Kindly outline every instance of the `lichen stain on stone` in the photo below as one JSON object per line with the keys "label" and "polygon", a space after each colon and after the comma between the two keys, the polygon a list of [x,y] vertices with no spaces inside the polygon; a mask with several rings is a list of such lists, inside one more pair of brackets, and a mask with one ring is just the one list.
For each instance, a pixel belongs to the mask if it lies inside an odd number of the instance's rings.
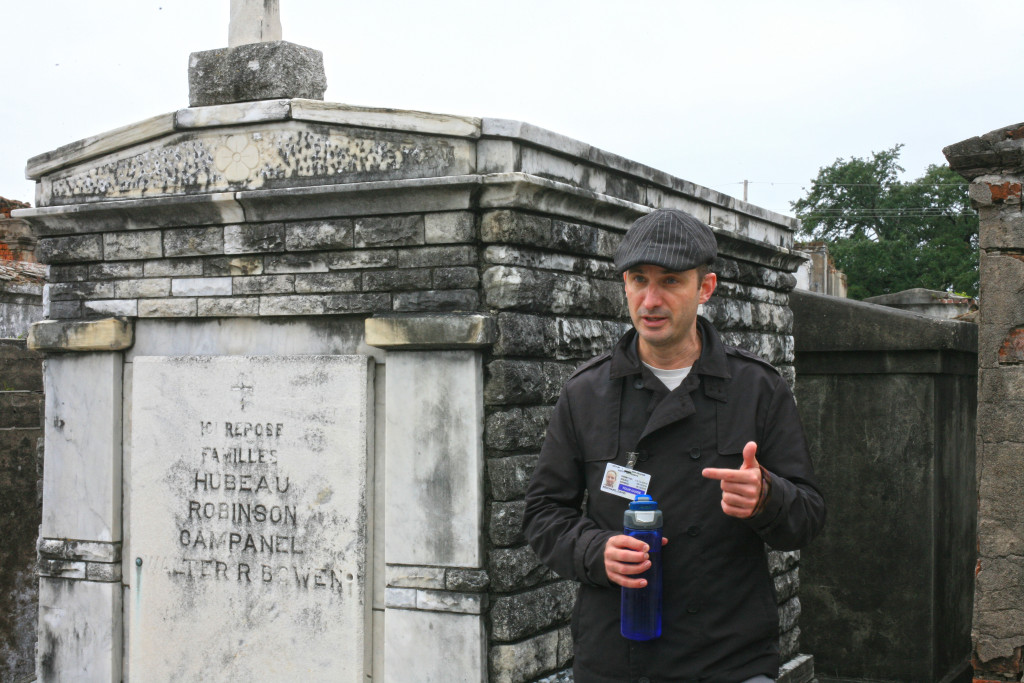
{"label": "lichen stain on stone", "polygon": [[998,362],[1001,364],[1019,364],[1024,363],[1024,327],[1017,327],[1012,330],[1009,333],[1004,339],[998,352]]}
{"label": "lichen stain on stone", "polygon": [[352,181],[366,181],[416,177],[432,177],[449,173],[459,160],[453,145],[445,140],[422,138],[382,131],[339,130],[320,127],[246,131],[231,133],[181,134],[168,139],[162,147],[151,147],[113,159],[94,167],[72,169],[45,179],[51,204],[61,204],[73,199],[133,198],[174,194],[256,189],[267,186],[278,187],[289,180],[298,185]]}

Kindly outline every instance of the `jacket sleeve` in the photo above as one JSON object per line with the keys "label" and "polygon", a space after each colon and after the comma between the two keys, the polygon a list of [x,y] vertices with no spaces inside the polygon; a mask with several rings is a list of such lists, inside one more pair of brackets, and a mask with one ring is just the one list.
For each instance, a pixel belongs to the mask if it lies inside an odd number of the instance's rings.
{"label": "jacket sleeve", "polygon": [[527,490],[524,518],[524,531],[527,541],[543,563],[561,576],[592,585],[610,586],[604,568],[603,552],[606,541],[616,533],[603,529],[580,512],[586,486],[582,456],[573,426],[571,405],[567,391],[563,390],[555,408],[538,461]]}
{"label": "jacket sleeve", "polygon": [[769,472],[771,479],[770,491],[763,510],[748,521],[751,526],[770,547],[777,550],[797,550],[807,545],[822,529],[825,519],[825,504],[814,475],[806,439],[793,395],[785,381],[780,376],[771,396],[757,452],[758,462]]}

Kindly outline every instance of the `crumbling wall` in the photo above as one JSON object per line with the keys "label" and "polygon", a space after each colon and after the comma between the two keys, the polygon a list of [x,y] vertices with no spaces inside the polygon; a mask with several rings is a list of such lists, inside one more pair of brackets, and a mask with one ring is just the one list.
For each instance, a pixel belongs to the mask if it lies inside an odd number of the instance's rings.
{"label": "crumbling wall", "polygon": [[977,417],[978,555],[973,628],[975,681],[1019,680],[1024,672],[1021,653],[1024,646],[1024,593],[1021,578],[1024,574],[1024,503],[1021,494],[1024,484],[1024,423],[1020,418],[1024,410],[1024,217],[1021,196],[1024,179],[1024,124],[1017,124],[951,145],[943,150],[952,168],[971,181],[969,194],[980,218],[979,392]]}
{"label": "crumbling wall", "polygon": [[23,340],[0,339],[0,538],[4,539],[0,547],[0,681],[15,681],[34,672],[38,594],[35,566],[36,537],[41,519],[41,467],[42,359],[40,354],[27,350]]}

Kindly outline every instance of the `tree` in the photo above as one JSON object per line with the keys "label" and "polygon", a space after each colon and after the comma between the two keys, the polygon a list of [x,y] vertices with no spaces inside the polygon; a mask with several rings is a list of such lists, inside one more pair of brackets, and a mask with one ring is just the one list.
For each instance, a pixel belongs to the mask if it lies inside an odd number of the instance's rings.
{"label": "tree", "polygon": [[837,159],[832,165],[820,169],[805,197],[790,204],[802,224],[800,235],[827,243],[833,261],[847,276],[849,297],[859,299],[918,287],[956,292],[976,296],[978,292],[978,216],[970,207],[965,181],[946,166],[930,165],[920,178],[907,182],[900,181],[899,156],[902,145],[872,154],[870,158]]}

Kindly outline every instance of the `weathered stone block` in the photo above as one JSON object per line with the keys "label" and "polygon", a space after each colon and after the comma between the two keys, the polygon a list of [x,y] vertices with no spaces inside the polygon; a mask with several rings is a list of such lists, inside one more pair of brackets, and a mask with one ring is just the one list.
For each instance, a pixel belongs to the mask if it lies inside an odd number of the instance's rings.
{"label": "weathered stone block", "polygon": [[386,311],[390,309],[390,295],[383,293],[362,293],[354,294],[302,295],[289,296],[265,295],[260,297],[260,315],[319,315],[337,313],[370,313],[378,311]]}
{"label": "weathered stone block", "polygon": [[398,250],[398,264],[400,268],[411,268],[433,266],[446,266],[471,265],[477,263],[477,256],[476,247],[458,245],[456,246],[426,247],[414,249]]}
{"label": "weathered stone block", "polygon": [[559,274],[517,267],[493,266],[484,271],[482,281],[487,305],[498,309],[512,309],[533,312],[621,317],[627,315],[626,305],[621,283],[565,274]]}
{"label": "weathered stone block", "polygon": [[379,250],[336,252],[323,254],[327,267],[331,270],[344,270],[351,269],[395,267],[398,263],[398,250],[386,249]]}
{"label": "weathered stone block", "polygon": [[475,288],[479,283],[479,276],[478,269],[474,267],[466,266],[462,267],[434,268],[431,270],[432,286],[437,289],[446,289]]}
{"label": "weathered stone block", "polygon": [[242,276],[261,275],[264,269],[264,257],[260,256],[234,256],[204,259],[198,272],[181,273],[180,275],[203,275],[207,277]]}
{"label": "weathered stone block", "polygon": [[51,302],[66,300],[77,300],[95,298],[114,298],[114,283],[108,282],[85,281],[81,282],[55,283],[49,285],[49,297]]}
{"label": "weathered stone block", "polygon": [[487,366],[488,373],[484,393],[485,402],[491,405],[523,404],[532,403],[554,403],[560,394],[561,388],[575,370],[576,364],[521,360],[510,360],[498,359]]}
{"label": "weathered stone block", "polygon": [[431,287],[431,273],[429,269],[422,268],[420,269],[394,269],[366,271],[362,277],[362,290],[367,291],[395,291],[425,289]]}
{"label": "weathered stone block", "polygon": [[321,100],[327,84],[323,66],[323,57],[320,51],[285,41],[248,43],[234,47],[191,53],[189,60],[189,100],[192,107],[251,101],[299,98]]}
{"label": "weathered stone block", "polygon": [[488,458],[487,463],[487,473],[490,486],[490,493],[492,498],[499,501],[506,501],[523,497],[538,460],[538,456],[534,454],[527,454],[495,458]]}
{"label": "weathered stone block", "polygon": [[237,254],[285,251],[285,226],[280,223],[248,223],[240,225],[229,225],[224,227],[224,254]]}
{"label": "weathered stone block", "polygon": [[[51,268],[51,281],[56,282],[70,280],[97,280],[142,278],[144,274],[144,263],[136,261],[127,261],[123,262],[107,262],[88,266],[88,277],[55,277],[53,268]],[[85,265],[76,268],[86,269]]]}
{"label": "weathered stone block", "polygon": [[490,448],[503,451],[521,450],[530,449],[535,450],[539,449],[543,441],[553,408],[546,406],[536,406],[534,407],[516,407],[492,412],[486,419],[485,432],[485,444]]}
{"label": "weathered stone block", "polygon": [[232,292],[232,277],[217,277],[215,278],[174,278],[171,283],[171,291],[173,296],[178,297],[209,296],[230,296]]}
{"label": "weathered stone block", "polygon": [[777,600],[782,603],[797,595],[799,591],[799,575],[798,571],[792,570],[776,576],[773,580],[775,588]]}
{"label": "weathered stone block", "polygon": [[508,210],[500,210],[485,213],[481,221],[481,238],[486,242],[519,244],[535,247],[547,248],[572,253],[579,253],[608,258],[613,257],[620,238],[617,234],[607,230]]}
{"label": "weathered stone block", "polygon": [[473,214],[466,212],[442,212],[438,213],[429,213],[424,216],[424,227],[425,243],[430,244],[469,242],[474,238],[475,230],[475,222]]}
{"label": "weathered stone block", "polygon": [[795,628],[801,611],[801,605],[798,597],[794,597],[779,606],[779,628],[780,632],[785,632]]}
{"label": "weathered stone block", "polygon": [[294,287],[296,293],[350,292],[361,290],[362,275],[357,272],[346,272],[336,272],[300,274],[295,274]]}
{"label": "weathered stone block", "polygon": [[769,333],[764,333],[741,331],[723,331],[722,336],[724,342],[745,349],[759,356],[763,359],[775,365],[784,364],[792,364],[794,359],[794,344],[792,336]]}
{"label": "weathered stone block", "polygon": [[285,246],[290,251],[325,250],[353,248],[354,231],[353,221],[348,219],[334,219],[330,220],[289,223],[285,225]]}
{"label": "weathered stone block", "polygon": [[513,644],[492,646],[489,655],[490,675],[489,680],[495,683],[523,683],[534,679],[539,675],[558,666],[558,653],[559,635],[558,631],[551,631]]}
{"label": "weathered stone block", "polygon": [[553,270],[592,276],[621,283],[622,278],[612,262],[593,258],[581,258],[570,255],[504,245],[493,245],[486,248],[483,255],[483,261],[490,264],[516,266],[537,269]]}
{"label": "weathered stone block", "polygon": [[197,315],[204,317],[220,316],[229,317],[259,316],[260,302],[258,297],[237,298],[233,297],[217,297],[215,298],[197,298]]}
{"label": "weathered stone block", "polygon": [[105,299],[101,300],[91,300],[83,302],[82,307],[82,311],[86,317],[118,316],[133,317],[137,315],[137,307],[138,301],[135,299]]}
{"label": "weathered stone block", "polygon": [[491,514],[489,532],[489,536],[492,543],[497,546],[510,546],[524,542],[522,530],[525,501],[512,501],[510,502],[496,502],[491,504]]}
{"label": "weathered stone block", "polygon": [[450,591],[473,592],[481,592],[487,589],[490,585],[490,578],[486,570],[474,569],[448,568],[445,574],[445,588]]}
{"label": "weathered stone block", "polygon": [[49,279],[50,283],[77,281],[87,280],[106,279],[102,274],[101,276],[102,271],[97,271],[94,275],[92,268],[103,268],[109,264],[99,264],[92,266],[83,264],[69,265],[63,265],[55,264],[50,266],[50,275]]}
{"label": "weathered stone block", "polygon": [[589,359],[609,349],[631,328],[631,324],[624,322],[599,321],[581,318],[556,318],[552,354],[556,359]]}
{"label": "weathered stone block", "polygon": [[138,317],[193,317],[197,315],[197,302],[195,298],[164,298],[162,299],[140,299],[138,307]]}
{"label": "weathered stone block", "polygon": [[979,231],[979,245],[982,250],[995,249],[1024,249],[1024,214],[1020,210],[1019,205],[1014,207],[981,213],[981,225]]}
{"label": "weathered stone block", "polygon": [[170,293],[171,283],[170,278],[147,278],[142,279],[118,280],[113,282],[115,298],[153,298],[166,297]]}
{"label": "weathered stone block", "polygon": [[493,602],[490,615],[492,637],[495,641],[504,642],[517,640],[567,620],[575,603],[576,585],[568,580],[558,582],[510,596],[497,597]]}
{"label": "weathered stone block", "polygon": [[1012,255],[996,253],[983,253],[980,258],[981,298],[984,304],[981,310],[981,322],[986,325],[1003,324],[1008,328],[1024,324],[1024,255]]}
{"label": "weathered stone block", "polygon": [[143,266],[144,277],[183,277],[202,276],[204,272],[204,262],[197,258],[186,258],[182,259],[144,261]]}
{"label": "weathered stone block", "polygon": [[516,548],[501,548],[490,551],[490,572],[492,588],[497,591],[508,592],[530,587],[551,579],[557,578],[555,574],[540,562],[533,551],[527,545]]}
{"label": "weathered stone block", "polygon": [[103,259],[103,239],[101,235],[95,234],[58,237],[46,237],[40,238],[37,247],[37,254],[40,262],[54,264],[81,261],[98,261]]}
{"label": "weathered stone block", "polygon": [[439,567],[410,566],[406,565],[389,565],[386,569],[386,583],[387,587],[404,588],[423,588],[441,590],[445,589],[445,568]]}
{"label": "weathered stone block", "polygon": [[201,255],[211,255],[224,253],[224,229],[220,227],[210,227],[208,228],[184,228],[165,231],[163,241],[165,257],[179,257]]}
{"label": "weathered stone block", "polygon": [[323,253],[298,253],[267,256],[264,260],[266,273],[324,273],[329,271],[328,260]]}
{"label": "weathered stone block", "polygon": [[479,298],[476,290],[464,289],[456,290],[437,290],[395,293],[394,297],[393,310],[398,311],[476,311],[479,307]]}
{"label": "weathered stone block", "polygon": [[82,309],[80,301],[59,301],[50,303],[49,316],[52,319],[72,319],[81,317]]}
{"label": "weathered stone block", "polygon": [[798,565],[800,558],[800,551],[782,551],[768,550],[768,560],[770,572],[772,576],[777,576],[789,571]]}
{"label": "weathered stone block", "polygon": [[235,277],[231,279],[231,294],[235,296],[242,296],[250,294],[270,294],[289,293],[294,291],[294,275],[268,275],[241,277]]}
{"label": "weathered stone block", "polygon": [[372,217],[356,219],[354,223],[354,243],[356,248],[393,246],[416,245],[424,243],[424,223],[422,215],[408,215],[410,216]]}
{"label": "weathered stone block", "polygon": [[158,258],[162,256],[162,233],[158,230],[148,230],[144,231],[138,231],[103,234],[103,252],[105,260],[121,260]]}

